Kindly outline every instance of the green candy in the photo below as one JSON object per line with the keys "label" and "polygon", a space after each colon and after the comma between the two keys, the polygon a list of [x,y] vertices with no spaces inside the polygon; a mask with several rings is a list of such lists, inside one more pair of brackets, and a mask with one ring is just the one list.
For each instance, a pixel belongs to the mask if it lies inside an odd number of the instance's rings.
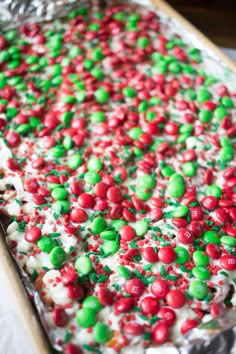
{"label": "green candy", "polygon": [[101,68],[99,67],[94,67],[91,71],[91,75],[97,79],[98,80],[102,80],[104,78],[104,74]]}
{"label": "green candy", "polygon": [[236,238],[229,236],[222,236],[220,239],[220,243],[222,243],[224,245],[231,247],[235,247],[236,245]]}
{"label": "green candy", "polygon": [[[162,102],[160,98],[158,97],[153,96],[153,97],[150,98],[149,102],[149,106],[153,106],[160,105]],[[156,117],[156,114],[154,111],[155,115]]]}
{"label": "green candy", "polygon": [[146,114],[146,119],[148,122],[152,122],[155,117],[156,117],[156,113],[152,111],[148,111]]}
{"label": "green candy", "polygon": [[224,147],[231,146],[231,142],[229,138],[227,137],[223,137],[221,138],[220,139],[220,143],[222,147]]}
{"label": "green candy", "polygon": [[154,176],[149,174],[145,174],[140,177],[139,185],[144,188],[151,189],[153,189],[154,188],[156,184],[156,180]]}
{"label": "green candy", "polygon": [[206,89],[202,89],[204,88],[200,89],[197,93],[197,101],[201,104],[207,101],[209,101],[212,97],[211,93]]}
{"label": "green candy", "polygon": [[134,140],[139,140],[140,137],[143,133],[142,129],[138,127],[133,127],[135,128],[130,129],[128,133],[129,137],[130,137]]}
{"label": "green candy", "polygon": [[100,344],[104,344],[111,340],[113,336],[113,333],[109,326],[103,323],[99,322],[94,326],[93,331],[93,337],[96,343]]}
{"label": "green candy", "polygon": [[63,188],[57,188],[53,189],[53,190],[51,194],[53,198],[60,201],[65,200],[68,196],[68,191]]}
{"label": "green candy", "polygon": [[189,252],[184,248],[184,247],[178,246],[174,248],[176,255],[175,263],[182,265],[188,262],[190,258]]}
{"label": "green candy", "polygon": [[122,226],[127,225],[127,221],[125,220],[119,219],[115,219],[117,220],[113,220],[111,224],[113,228],[117,231],[119,231],[121,227],[124,227]]}
{"label": "green candy", "polygon": [[98,183],[101,179],[101,177],[98,172],[94,171],[90,171],[85,173],[84,178],[85,182],[89,184],[90,185],[94,185]]}
{"label": "green candy", "polygon": [[218,199],[221,197],[222,193],[222,191],[220,187],[214,184],[208,186],[206,191],[206,195],[211,196],[213,196]]}
{"label": "green candy", "polygon": [[18,110],[14,107],[7,107],[6,110],[6,115],[8,120],[12,119],[13,118],[18,114]]}
{"label": "green candy", "polygon": [[220,151],[220,157],[223,162],[229,162],[233,160],[234,158],[234,150],[232,146],[224,146]]}
{"label": "green candy", "polygon": [[190,161],[188,162],[186,162],[182,164],[182,170],[184,174],[188,177],[193,177],[196,173],[196,168],[194,163]]}
{"label": "green candy", "polygon": [[115,240],[117,236],[117,233],[114,231],[106,230],[108,231],[104,231],[100,233],[100,237],[103,239],[108,240]]}
{"label": "green candy", "polygon": [[84,256],[80,256],[80,257],[76,259],[75,263],[75,267],[77,271],[81,276],[86,275],[87,275],[92,271],[93,267],[91,260],[88,257]]}
{"label": "green candy", "polygon": [[213,116],[213,115],[212,111],[208,110],[201,110],[199,113],[199,119],[202,123],[206,123],[210,122]]}
{"label": "green candy", "polygon": [[93,60],[98,61],[102,60],[104,57],[103,52],[102,54],[102,50],[101,48],[97,48],[93,50],[92,53]]}
{"label": "green candy", "polygon": [[187,133],[182,134],[181,133],[177,139],[177,143],[180,144],[185,143],[187,139],[190,135],[191,134],[187,132]]}
{"label": "green candy", "polygon": [[168,182],[167,189],[168,192],[170,196],[177,199],[178,198],[182,197],[185,192],[185,184],[184,179],[181,174],[174,173],[170,178]]}
{"label": "green candy", "polygon": [[200,250],[198,250],[194,252],[192,258],[193,256],[193,259],[194,263],[198,266],[207,266],[209,263],[209,257]]}
{"label": "green candy", "polygon": [[91,229],[94,234],[101,234],[101,232],[102,232],[107,228],[107,224],[105,219],[103,217],[99,216],[98,217],[94,219],[91,225]]}
{"label": "green candy", "polygon": [[214,116],[215,116],[217,120],[222,121],[227,115],[228,114],[226,109],[222,106],[218,106],[214,111]]}
{"label": "green candy", "polygon": [[227,96],[223,97],[222,96],[221,101],[222,105],[227,108],[233,108],[234,106],[233,100],[229,97]]}
{"label": "green candy", "polygon": [[195,97],[197,96],[195,91],[192,89],[189,89],[185,90],[184,94],[184,98],[189,101],[191,101],[197,98]]}
{"label": "green candy", "polygon": [[81,49],[77,46],[72,46],[74,47],[71,47],[68,53],[69,57],[73,58],[77,58],[81,53]]}
{"label": "green candy", "polygon": [[65,153],[63,146],[61,146],[57,145],[59,146],[55,146],[50,149],[50,153],[52,157],[57,158],[62,157],[66,154]]}
{"label": "green candy", "polygon": [[61,184],[57,183],[50,183],[48,186],[50,190],[52,190],[56,188],[63,187]]}
{"label": "green candy", "polygon": [[182,134],[188,133],[190,134],[193,130],[194,128],[192,124],[184,124],[179,128],[179,132]]}
{"label": "green candy", "polygon": [[99,88],[95,91],[95,94],[94,94],[97,101],[97,102],[102,104],[107,102],[108,101],[110,97],[109,92],[104,89],[106,88],[101,87]]}
{"label": "green candy", "polygon": [[169,71],[174,74],[178,74],[178,73],[182,72],[182,68],[181,64],[176,61],[174,61],[170,63],[168,67]]}
{"label": "green candy", "polygon": [[122,277],[126,279],[127,279],[127,280],[132,278],[132,272],[127,268],[124,266],[120,265],[116,267],[116,272]]}
{"label": "green candy", "polygon": [[10,30],[5,33],[5,38],[9,41],[11,42],[12,41],[16,39],[17,35],[17,34],[16,30]]}
{"label": "green candy", "polygon": [[86,328],[93,327],[96,323],[96,311],[90,308],[83,308],[77,312],[76,315],[76,320],[78,324],[81,328]]}
{"label": "green candy", "polygon": [[102,163],[97,157],[93,157],[91,158],[90,158],[87,164],[87,167],[89,171],[98,171],[102,170]]}
{"label": "green candy", "polygon": [[21,134],[25,134],[31,130],[31,128],[29,124],[22,124],[18,126],[16,130],[17,132],[17,133]]}
{"label": "green candy", "polygon": [[161,170],[161,174],[165,177],[169,177],[172,176],[175,172],[172,167],[167,165],[168,166],[164,166]]}
{"label": "green candy", "polygon": [[144,155],[143,151],[140,149],[136,147],[134,147],[133,150],[134,155],[139,157]]}
{"label": "green candy", "polygon": [[147,231],[149,227],[149,226],[148,222],[142,219],[142,220],[137,221],[135,225],[134,226],[135,231],[137,236],[143,236]]}
{"label": "green candy", "polygon": [[67,95],[62,98],[62,102],[66,104],[72,104],[76,102],[76,98],[75,97],[70,95]]}
{"label": "green candy", "polygon": [[69,213],[70,209],[70,205],[69,201],[65,200],[59,201],[60,200],[56,201],[56,202],[52,204],[52,207],[53,211],[60,215],[61,214],[63,215]]}
{"label": "green candy", "polygon": [[123,95],[127,97],[132,98],[137,96],[137,92],[136,91],[133,87],[126,87],[124,88],[123,89]]}
{"label": "green candy", "polygon": [[84,70],[90,71],[94,65],[94,61],[90,59],[85,59],[83,62],[83,67],[86,69]]}
{"label": "green candy", "polygon": [[94,123],[100,123],[105,121],[105,114],[101,111],[95,111],[97,112],[93,112],[90,116],[91,121]]}
{"label": "green candy", "polygon": [[181,206],[176,207],[174,211],[172,213],[172,217],[175,218],[181,218],[187,215],[189,211],[188,207],[183,205],[179,205]]}
{"label": "green candy", "polygon": [[216,232],[212,230],[210,230],[206,231],[203,235],[203,241],[207,244],[214,244],[219,245],[220,243],[220,238],[218,237]]}
{"label": "green candy", "polygon": [[43,252],[50,253],[55,246],[55,241],[49,237],[43,236],[45,237],[40,238],[37,243],[38,248]]}
{"label": "green candy", "polygon": [[32,128],[37,128],[38,124],[39,126],[41,122],[39,121],[41,120],[36,117],[32,116],[29,118],[29,123]]}
{"label": "green candy", "polygon": [[53,249],[50,253],[50,259],[51,263],[55,266],[59,266],[63,264],[66,258],[66,254],[63,248],[59,246],[57,246],[53,248]]}
{"label": "green candy", "polygon": [[93,31],[98,31],[100,27],[101,26],[97,23],[92,23],[89,25],[89,29]]}
{"label": "green candy", "polygon": [[96,296],[88,296],[83,302],[82,304],[83,308],[87,308],[91,309],[97,313],[98,312],[102,309],[102,305],[99,300]]}
{"label": "green candy", "polygon": [[138,106],[138,111],[139,113],[143,113],[148,109],[148,105],[147,101],[142,101]]}
{"label": "green candy", "polygon": [[81,91],[76,92],[76,98],[79,103],[81,103],[85,101],[87,94],[85,90],[81,90]]}
{"label": "green candy", "polygon": [[143,187],[137,187],[135,193],[137,198],[141,200],[145,200],[146,201],[151,198],[152,194],[152,191],[147,189]]}
{"label": "green candy", "polygon": [[103,245],[101,247],[102,252],[106,255],[111,255],[116,253],[119,249],[120,248],[118,243],[116,243],[118,242],[113,240],[111,241],[105,241]]}
{"label": "green candy", "polygon": [[148,48],[148,46],[150,42],[149,38],[145,37],[139,37],[137,41],[137,46],[138,48],[145,49],[147,46]]}
{"label": "green candy", "polygon": [[153,69],[152,67],[153,74],[165,74],[167,71],[168,64],[163,60],[158,62],[153,66]]}
{"label": "green candy", "polygon": [[68,135],[64,137],[63,142],[63,146],[68,152],[73,146],[73,141],[71,137],[71,136]]}
{"label": "green candy", "polygon": [[195,277],[201,280],[206,280],[210,278],[211,274],[209,270],[205,267],[199,266],[197,266],[192,269],[192,272],[194,276]]}
{"label": "green candy", "polygon": [[192,297],[197,299],[198,300],[202,300],[207,296],[208,290],[207,286],[203,281],[199,280],[194,280],[190,282],[189,289],[188,288],[189,293]]}

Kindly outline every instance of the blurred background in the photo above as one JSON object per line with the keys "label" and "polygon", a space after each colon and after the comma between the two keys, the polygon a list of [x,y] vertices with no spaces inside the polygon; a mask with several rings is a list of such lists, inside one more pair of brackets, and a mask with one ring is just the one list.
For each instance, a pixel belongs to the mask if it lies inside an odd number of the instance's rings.
{"label": "blurred background", "polygon": [[168,0],[169,3],[191,22],[214,42],[217,46],[232,48],[236,49],[236,0]]}

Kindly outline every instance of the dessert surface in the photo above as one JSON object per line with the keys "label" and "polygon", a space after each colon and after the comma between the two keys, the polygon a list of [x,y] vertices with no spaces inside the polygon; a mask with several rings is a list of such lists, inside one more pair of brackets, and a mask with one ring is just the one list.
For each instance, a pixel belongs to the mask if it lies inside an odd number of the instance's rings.
{"label": "dessert surface", "polygon": [[15,30],[10,30],[0,37],[0,210],[10,217],[6,238],[20,268],[29,275],[44,304],[49,332],[54,346],[67,354],[94,353],[115,354],[142,354],[147,347],[160,346],[179,337],[198,325],[215,317],[236,305],[236,193],[235,145],[236,141],[236,95],[215,77],[205,72],[200,51],[188,45],[152,12],[146,9],[127,6],[112,6],[101,11],[82,8],[70,13],[67,19],[47,24],[27,24],[20,27],[20,37]]}

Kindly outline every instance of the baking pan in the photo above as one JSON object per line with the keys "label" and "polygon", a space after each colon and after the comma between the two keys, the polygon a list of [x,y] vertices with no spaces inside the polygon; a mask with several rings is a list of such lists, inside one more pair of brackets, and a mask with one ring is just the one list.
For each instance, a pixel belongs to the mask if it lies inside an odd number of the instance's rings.
{"label": "baking pan", "polygon": [[[33,288],[31,294],[30,287],[27,281],[27,276],[21,273],[6,243],[5,239],[4,230],[0,228],[0,255],[1,261],[14,297],[15,297],[15,306],[17,306],[17,311],[21,317],[28,334],[34,346],[34,350],[33,354],[53,353],[53,349],[50,345],[45,328],[46,324],[42,322],[42,314],[39,314],[36,308],[40,301],[39,297],[33,299]],[[205,51],[206,51],[211,59],[220,62],[224,70],[229,71],[235,79],[236,69],[236,64],[230,59],[207,38],[167,3],[161,0],[153,0],[152,3],[160,13],[162,15],[169,21],[174,21],[176,28],[176,32],[178,32],[178,28],[181,29],[180,34],[184,31],[188,37],[189,41],[193,40],[196,47]],[[143,5],[147,3],[145,0],[135,1],[133,2]],[[157,350],[151,348],[150,353],[160,353],[160,348]],[[106,2],[110,5],[110,0]],[[181,351],[176,351],[180,353]]]}

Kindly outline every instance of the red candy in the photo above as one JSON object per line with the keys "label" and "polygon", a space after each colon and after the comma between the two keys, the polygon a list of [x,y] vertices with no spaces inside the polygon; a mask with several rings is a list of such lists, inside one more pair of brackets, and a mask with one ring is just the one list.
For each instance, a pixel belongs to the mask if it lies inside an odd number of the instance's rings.
{"label": "red candy", "polygon": [[69,318],[69,317],[63,308],[57,307],[56,306],[53,310],[52,317],[55,324],[59,327],[63,327],[67,325]]}
{"label": "red candy", "polygon": [[84,295],[84,291],[82,287],[79,285],[69,285],[66,287],[67,293],[67,295],[70,299],[78,301],[82,299]]}
{"label": "red candy", "polygon": [[181,332],[183,335],[190,331],[191,330],[199,325],[199,322],[197,320],[193,319],[188,319],[184,321],[181,327]]}
{"label": "red candy", "polygon": [[75,223],[83,223],[87,221],[88,217],[86,212],[82,209],[75,209],[71,211],[70,216],[71,221],[73,221]]}
{"label": "red candy", "polygon": [[143,249],[143,256],[146,261],[152,263],[154,263],[158,261],[158,254],[153,247],[149,246]]}
{"label": "red candy", "polygon": [[189,229],[185,228],[181,228],[178,232],[177,236],[179,241],[184,244],[192,244],[194,241],[195,236],[193,232]]}
{"label": "red candy", "polygon": [[136,297],[137,295],[137,297],[141,296],[145,289],[145,287],[143,283],[140,279],[134,278],[129,280],[128,280],[125,285],[125,291],[129,294]]}
{"label": "red candy", "polygon": [[218,205],[218,199],[212,196],[206,196],[202,199],[201,203],[204,208],[211,211],[216,209]]}
{"label": "red candy", "polygon": [[131,298],[124,298],[120,300],[115,304],[114,310],[115,308],[115,313],[117,314],[127,312],[133,307],[133,299]]}
{"label": "red candy", "polygon": [[37,227],[33,227],[31,228],[26,232],[25,236],[25,240],[29,242],[37,242],[42,235],[41,229],[40,229]]}
{"label": "red candy", "polygon": [[110,290],[104,287],[100,287],[97,293],[98,298],[102,305],[106,306],[110,306],[113,304],[113,300],[114,302],[113,296]]}
{"label": "red candy", "polygon": [[121,202],[122,198],[122,194],[119,188],[114,186],[112,187],[110,187],[107,192],[107,197],[110,202],[117,204],[120,202]]}
{"label": "red candy", "polygon": [[189,226],[189,230],[190,230],[194,233],[195,237],[199,238],[200,237],[202,236],[204,232],[204,228],[202,224],[199,222],[195,221],[191,221],[191,222]]}
{"label": "red candy", "polygon": [[218,303],[212,303],[210,307],[210,313],[212,316],[214,318],[219,316],[225,312],[224,306],[222,304]]}
{"label": "red candy", "polygon": [[166,282],[162,279],[156,279],[151,285],[151,290],[152,294],[158,298],[159,299],[164,299],[166,296],[169,290],[169,288]]}
{"label": "red candy", "polygon": [[178,290],[170,290],[167,295],[166,300],[168,305],[173,308],[177,309],[183,307],[186,301],[185,296],[182,291]]}
{"label": "red candy", "polygon": [[206,253],[210,258],[214,259],[218,259],[220,258],[222,253],[220,247],[214,244],[208,244],[206,247]]}
{"label": "red candy", "polygon": [[152,337],[155,343],[161,344],[165,342],[167,342],[166,341],[168,337],[168,325],[164,322],[160,322],[155,326],[153,330]]}
{"label": "red candy", "polygon": [[144,328],[141,324],[135,323],[129,323],[125,325],[123,329],[126,334],[131,335],[140,335],[144,333]]}
{"label": "red candy", "polygon": [[162,263],[166,264],[170,264],[170,263],[174,262],[175,258],[176,258],[176,254],[174,250],[171,246],[165,246],[161,248],[160,247],[158,254],[159,259]]}
{"label": "red candy", "polygon": [[68,273],[64,273],[61,278],[63,284],[66,285],[70,285],[74,283],[78,278],[78,274],[74,272],[66,272]]}
{"label": "red candy", "polygon": [[25,190],[30,193],[37,193],[37,192],[39,188],[39,186],[38,181],[34,178],[30,178],[32,179],[27,180],[24,185]]}
{"label": "red candy", "polygon": [[68,343],[68,345],[67,343],[64,349],[65,353],[66,354],[83,354],[82,350],[76,345],[72,343]]}
{"label": "red candy", "polygon": [[90,194],[87,193],[83,193],[79,195],[78,202],[81,207],[86,208],[92,208],[94,206],[95,200],[94,202],[94,197]]}
{"label": "red candy", "polygon": [[166,324],[170,327],[171,326],[175,323],[176,319],[176,315],[173,309],[167,307],[163,307],[158,311],[157,316],[163,319]]}
{"label": "red candy", "polygon": [[222,267],[223,268],[229,271],[231,271],[236,270],[236,256],[232,255],[222,255],[220,258],[220,263]]}
{"label": "red candy", "polygon": [[160,307],[158,299],[155,298],[151,296],[146,296],[148,297],[143,298],[140,303],[140,306],[143,312],[147,314],[153,314],[151,315],[157,314],[158,311]]}
{"label": "red candy", "polygon": [[128,225],[124,225],[124,226],[120,228],[119,232],[121,239],[127,241],[131,241],[136,235],[135,231],[132,227]]}
{"label": "red candy", "polygon": [[21,138],[19,134],[13,131],[9,131],[6,137],[6,141],[9,146],[14,148],[15,147],[19,146],[21,142]]}

